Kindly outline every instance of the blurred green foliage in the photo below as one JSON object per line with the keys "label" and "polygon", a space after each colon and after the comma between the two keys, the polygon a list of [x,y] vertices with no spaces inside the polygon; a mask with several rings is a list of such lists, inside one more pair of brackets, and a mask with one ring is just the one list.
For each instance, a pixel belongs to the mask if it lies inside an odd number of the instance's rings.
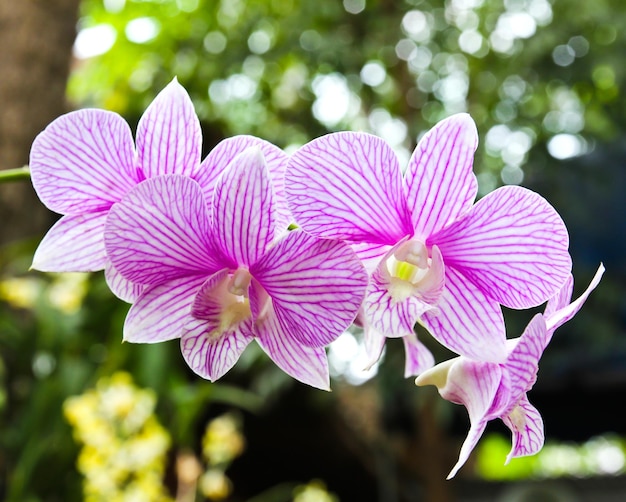
{"label": "blurred green foliage", "polygon": [[[318,0],[82,0],[76,58],[67,93],[74,107],[97,106],[118,112],[134,124],[157,93],[175,76],[189,91],[203,126],[205,153],[222,138],[241,133],[257,135],[288,149],[327,132],[341,129],[368,130],[386,138],[406,160],[420,135],[445,115],[468,110],[477,122],[481,141],[476,163],[481,194],[503,183],[543,184],[549,190],[559,185],[558,161],[602,149],[608,142],[618,142],[626,128],[625,83],[626,9],[622,0],[579,1],[575,0]],[[81,480],[74,467],[78,450],[61,410],[64,400],[94,386],[100,377],[127,369],[140,386],[153,389],[159,397],[156,412],[171,434],[174,447],[199,451],[203,428],[216,407],[231,407],[253,412],[272,407],[291,383],[251,346],[222,385],[201,381],[186,368],[175,341],[156,345],[121,344],[122,325],[128,306],[112,297],[101,275],[59,276],[28,271],[35,243],[23,243],[1,250],[0,275],[0,495],[6,502],[80,500]],[[586,309],[601,306],[600,315],[581,319],[579,332],[591,333],[605,351],[623,328],[623,285],[611,280],[612,268]],[[381,367],[381,382],[399,383],[401,364]],[[288,497],[295,485],[290,483],[268,489],[266,501]],[[579,351],[587,351],[589,338],[572,337]],[[586,277],[591,277],[599,252],[591,253]],[[611,220],[577,208],[592,222]],[[386,391],[384,402],[398,406],[397,394]],[[570,192],[564,189],[557,196],[565,209]],[[582,291],[585,278],[577,278],[577,291]]]}

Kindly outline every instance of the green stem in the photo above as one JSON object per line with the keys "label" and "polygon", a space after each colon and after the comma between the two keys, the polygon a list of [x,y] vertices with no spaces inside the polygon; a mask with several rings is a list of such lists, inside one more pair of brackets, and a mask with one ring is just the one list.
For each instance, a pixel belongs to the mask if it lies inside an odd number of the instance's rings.
{"label": "green stem", "polygon": [[30,172],[27,165],[22,167],[12,169],[0,170],[0,183],[5,183],[30,179]]}

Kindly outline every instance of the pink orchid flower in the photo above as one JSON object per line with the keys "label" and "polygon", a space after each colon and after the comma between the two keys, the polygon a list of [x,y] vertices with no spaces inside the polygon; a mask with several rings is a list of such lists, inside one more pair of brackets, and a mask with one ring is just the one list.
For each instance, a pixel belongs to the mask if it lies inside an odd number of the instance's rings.
{"label": "pink orchid flower", "polygon": [[571,276],[557,295],[548,302],[544,314],[536,314],[520,338],[508,340],[508,350],[502,353],[499,362],[478,361],[462,356],[440,363],[417,377],[416,385],[436,385],[442,398],[457,404],[462,404],[467,408],[471,424],[469,433],[461,448],[459,459],[447,478],[452,478],[468,459],[490,420],[500,418],[512,432],[512,448],[507,458],[506,463],[512,458],[536,454],[542,447],[544,442],[543,422],[539,412],[528,400],[527,393],[536,381],[539,361],[555,330],[578,312],[591,292],[599,283],[605,268],[601,265],[585,292],[576,300],[570,304],[573,284]]}
{"label": "pink orchid flower", "polygon": [[[571,268],[566,227],[554,208],[534,192],[518,186],[503,186],[474,203],[477,193],[477,181],[471,169],[478,139],[475,124],[468,114],[458,114],[441,121],[420,140],[403,177],[396,155],[385,141],[370,134],[354,132],[331,133],[305,144],[291,156],[285,176],[285,190],[288,204],[296,222],[305,231],[320,237],[343,240],[352,244],[371,274],[361,319],[373,336],[371,345],[374,357],[385,337],[413,336],[415,323],[422,323],[437,340],[454,352],[485,361],[497,361],[507,343],[501,305],[519,309],[539,305],[555,294],[566,280]],[[406,360],[418,362],[410,371],[422,371],[430,358],[416,353],[427,348],[410,340]]]}
{"label": "pink orchid flower", "polygon": [[235,157],[215,182],[212,202],[207,201],[201,186],[189,177],[174,175],[157,177],[137,185],[112,207],[105,228],[106,252],[115,267],[126,280],[143,286],[143,292],[130,309],[124,327],[124,339],[133,342],[151,343],[180,338],[183,356],[190,367],[198,374],[213,381],[221,377],[234,365],[245,348],[254,339],[283,371],[300,381],[322,389],[329,389],[328,364],[324,347],[333,341],[353,322],[365,293],[367,273],[354,251],[342,242],[318,238],[299,230],[287,232],[278,210],[272,181],[260,147],[251,147]]}
{"label": "pink orchid flower", "polygon": [[237,136],[221,142],[201,163],[201,128],[191,100],[183,87],[174,79],[157,96],[144,113],[138,124],[135,143],[129,126],[121,116],[113,112],[97,109],[84,109],[68,113],[54,120],[33,142],[30,157],[30,168],[33,185],[41,201],[51,210],[62,215],[40,243],[33,259],[32,269],[54,272],[81,272],[105,270],[107,281],[115,295],[132,303],[142,289],[124,280],[107,261],[103,236],[106,219],[111,207],[136,185],[146,179],[165,174],[180,174],[194,178],[210,198],[215,181],[223,168],[236,154],[253,145],[261,146],[273,177],[278,199],[278,212],[283,219],[289,219],[282,193],[282,180],[288,156],[274,145],[250,136]]}

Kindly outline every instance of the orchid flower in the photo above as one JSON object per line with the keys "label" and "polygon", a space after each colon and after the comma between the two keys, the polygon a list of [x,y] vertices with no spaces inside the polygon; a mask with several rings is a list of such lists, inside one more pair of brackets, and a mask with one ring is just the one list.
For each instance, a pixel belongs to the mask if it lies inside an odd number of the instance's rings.
{"label": "orchid flower", "polygon": [[580,309],[590,293],[598,284],[604,271],[602,264],[585,292],[575,301],[570,304],[573,282],[571,276],[556,296],[549,301],[543,314],[535,315],[520,338],[508,340],[508,350],[503,353],[499,362],[478,361],[462,356],[441,363],[417,377],[416,385],[436,385],[442,398],[457,404],[462,404],[467,408],[471,424],[469,433],[461,448],[459,459],[447,478],[452,478],[468,459],[490,420],[500,418],[512,432],[512,448],[507,458],[506,464],[511,458],[535,454],[542,448],[544,441],[543,421],[539,412],[528,400],[527,393],[536,381],[539,360],[557,327],[573,317]]}
{"label": "orchid flower", "polygon": [[258,145],[262,148],[273,176],[278,197],[278,213],[283,220],[289,218],[282,195],[282,179],[288,156],[274,145],[250,136],[237,136],[221,142],[201,163],[201,128],[190,98],[184,88],[175,79],[158,94],[138,122],[135,146],[129,125],[121,116],[113,112],[97,109],[85,109],[71,112],[56,119],[34,140],[30,156],[30,168],[33,185],[41,201],[51,210],[63,215],[42,240],[35,253],[32,268],[43,271],[63,272],[68,271],[80,272],[104,270],[107,282],[116,295],[129,302],[133,302],[142,289],[122,279],[107,260],[103,236],[106,218],[112,205],[120,200],[133,187],[145,179],[167,174],[179,174],[194,177],[210,198],[216,178],[232,158],[249,146]]}
{"label": "orchid flower", "polygon": [[143,292],[130,309],[124,327],[124,339],[133,342],[153,343],[180,337],[182,354],[190,367],[198,374],[213,381],[225,374],[236,362],[247,345],[254,339],[275,363],[289,375],[312,386],[324,389],[329,387],[328,364],[324,347],[333,341],[353,322],[365,293],[367,273],[354,251],[344,243],[315,237],[299,230],[284,232],[272,182],[260,147],[251,147],[235,157],[215,182],[213,200],[209,203],[200,185],[189,177],[172,175],[150,179],[133,188],[111,210],[105,228],[106,251],[116,269],[129,281],[145,286]]}
{"label": "orchid flower", "polygon": [[440,343],[459,354],[485,361],[497,361],[507,342],[500,304],[516,309],[540,305],[556,293],[568,277],[571,268],[566,227],[556,211],[535,192],[516,186],[501,187],[474,204],[478,184],[471,168],[478,140],[475,124],[467,114],[457,114],[439,123],[419,141],[403,178],[396,155],[384,140],[366,133],[350,132],[331,133],[305,144],[291,156],[285,176],[285,189],[288,204],[297,224],[305,231],[320,237],[347,241],[353,245],[371,275],[363,307],[364,322],[379,335],[399,337],[412,336],[416,321],[422,323]]}

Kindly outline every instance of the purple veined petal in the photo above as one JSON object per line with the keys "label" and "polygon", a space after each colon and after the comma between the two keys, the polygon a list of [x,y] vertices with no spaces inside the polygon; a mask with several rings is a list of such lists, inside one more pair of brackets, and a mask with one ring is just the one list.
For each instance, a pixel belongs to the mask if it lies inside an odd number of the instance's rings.
{"label": "purple veined petal", "polygon": [[102,270],[105,265],[105,250],[103,237],[107,211],[63,216],[46,234],[35,252],[31,268],[47,272],[85,272]]}
{"label": "purple veined petal", "polygon": [[383,139],[365,133],[347,132],[337,132],[318,138],[306,144],[294,153],[290,159],[285,177],[285,188],[288,205],[297,223],[306,231],[321,237],[382,244],[394,244],[406,235],[411,235],[413,231],[402,185],[401,173],[397,157],[391,148]]}
{"label": "purple veined petal", "polygon": [[297,380],[313,387],[323,390],[330,390],[330,380],[327,356],[324,347],[310,347],[302,345],[294,338],[285,333],[282,328],[281,323],[274,313],[270,312],[263,322],[257,324],[257,342],[264,351],[281,370]]}
{"label": "purple veined petal", "polygon": [[141,295],[145,289],[144,285],[134,283],[124,278],[115,268],[108,258],[106,261],[104,272],[105,280],[109,288],[114,295],[120,299],[128,303],[134,303]]}
{"label": "purple veined petal", "polygon": [[216,237],[221,247],[236,264],[249,266],[258,260],[274,240],[276,228],[276,218],[273,189],[262,153],[258,147],[251,147],[233,159],[216,183],[213,200],[213,220]]}
{"label": "purple veined petal", "polygon": [[492,192],[480,200],[467,215],[428,239],[427,244],[438,244],[447,265],[452,265],[489,297],[510,308],[527,308],[539,305],[555,295],[565,282],[571,271],[571,260],[568,250],[569,239],[566,227],[557,212],[539,195],[522,187],[506,186]]}
{"label": "purple veined petal", "polygon": [[[368,273],[371,274],[375,271],[383,257],[389,252],[392,247],[391,245],[381,244],[360,243],[356,243],[351,246],[365,267]],[[401,242],[405,240],[404,238]]]}
{"label": "purple veined petal", "polygon": [[125,341],[136,343],[155,343],[179,338],[182,334],[191,314],[191,310],[195,297],[207,277],[203,275],[195,275],[187,277],[178,278],[153,287],[147,287],[142,294],[131,307],[125,320],[123,337]]}
{"label": "purple veined petal", "polygon": [[255,146],[259,147],[264,157],[271,179],[274,191],[277,216],[277,227],[281,229],[286,227],[291,220],[286,203],[284,191],[284,176],[289,156],[284,151],[271,143],[262,139],[248,135],[238,135],[223,140],[216,145],[202,162],[199,171],[193,176],[202,187],[204,192],[210,201],[217,179],[235,157],[250,147]]}
{"label": "purple veined petal", "polygon": [[[371,277],[363,304],[364,315],[367,323],[388,337],[401,337],[412,334],[414,325],[422,315],[430,310],[437,310],[436,306],[428,304],[410,292],[403,292],[408,286],[395,279],[399,283],[396,287],[391,282],[395,278],[386,278],[377,270]],[[398,294],[394,293],[395,290],[401,290]]]}
{"label": "purple veined petal", "polygon": [[140,180],[134,168],[135,153],[131,130],[122,117],[115,113],[97,109],[86,109],[68,113],[56,119],[36,137],[31,148],[29,165],[33,185],[40,199],[49,209],[62,214],[74,214],[106,210]]}
{"label": "purple veined petal", "polygon": [[499,364],[484,362],[472,361],[463,357],[458,357],[439,364],[419,375],[415,381],[416,385],[436,385],[441,396],[451,402],[464,405],[468,412],[471,426],[467,437],[462,446],[458,461],[447,478],[451,479],[466,462],[481,436],[488,422],[491,418],[489,414],[492,409],[501,385],[502,370]]}
{"label": "purple veined petal", "polygon": [[190,176],[197,172],[200,166],[202,139],[200,124],[191,100],[185,89],[174,78],[156,97],[146,110],[138,123],[136,139],[138,158],[138,165],[145,178],[168,174],[178,174]]}
{"label": "purple veined petal", "polygon": [[507,414],[502,417],[503,421],[512,432],[512,448],[507,457],[505,464],[508,464],[512,458],[533,455],[539,452],[543,446],[545,438],[543,420],[539,412],[528,400],[526,395],[523,395],[516,407]]}
{"label": "purple veined petal", "polygon": [[417,336],[415,333],[402,337],[405,350],[405,366],[404,377],[407,378],[418,375],[431,368],[435,365],[435,360],[432,353],[423,343],[418,340]]}
{"label": "purple veined petal", "polygon": [[447,479],[451,479],[465,463],[482,435],[489,419],[488,413],[492,407],[500,386],[502,372],[500,366],[496,364],[471,361],[461,357],[450,369],[446,386],[439,391],[444,399],[464,405],[467,409],[470,420],[470,428],[468,435],[461,448],[458,461],[449,474]]}
{"label": "purple veined petal", "polygon": [[550,335],[547,330],[543,314],[536,314],[526,328],[506,360],[506,367],[509,373],[512,399],[517,400],[529,390],[535,382],[538,369],[538,363],[550,338]]}
{"label": "purple veined petal", "polygon": [[570,304],[573,291],[574,278],[571,273],[556,295],[549,299],[544,311],[544,316],[548,317],[554,314],[558,310]]}
{"label": "purple veined petal", "polygon": [[481,290],[465,279],[458,271],[451,267],[446,267],[446,287],[437,304],[438,312],[428,312],[423,315],[420,321],[435,339],[454,352],[480,361],[501,362],[505,360],[507,354],[505,326],[501,308],[496,302],[486,297]]}
{"label": "purple veined petal", "polygon": [[366,363],[363,369],[366,371],[371,369],[373,365],[379,361],[382,355],[386,340],[385,335],[368,324],[364,322],[363,329],[363,336],[364,348],[366,356]]}
{"label": "purple veined petal", "polygon": [[328,345],[344,332],[354,320],[361,305],[368,279],[365,269],[349,246],[341,242],[317,238],[298,229],[288,233],[279,241],[256,263],[250,268],[250,272],[271,298],[273,307],[282,329],[302,344],[317,347]]}
{"label": "purple veined petal", "polygon": [[221,377],[233,367],[247,346],[254,338],[251,334],[251,321],[249,320],[233,329],[224,332],[217,336],[212,333],[216,326],[209,321],[202,319],[191,319],[187,324],[181,337],[181,351],[185,360],[191,369],[200,376],[213,382]]}
{"label": "purple veined petal", "polygon": [[468,114],[460,113],[441,121],[423,136],[412,155],[405,176],[405,182],[408,198],[408,206],[412,212],[412,219],[416,235],[425,240],[430,235],[442,229],[469,211],[477,195],[477,182],[472,170],[474,154],[478,144],[478,136],[475,123]]}
{"label": "purple veined petal", "polygon": [[200,186],[190,178],[178,175],[169,175],[146,180],[138,185],[126,195],[122,201],[111,208],[105,228],[105,244],[107,254],[114,266],[126,279],[139,284],[155,285],[179,277],[201,273],[207,275],[228,265],[215,247],[211,234],[209,213]]}
{"label": "purple veined petal", "polygon": [[449,480],[453,478],[468,460],[473,450],[482,436],[486,427],[488,420],[483,419],[471,424],[470,429],[466,438],[461,447],[458,460],[448,475],[446,479]]}
{"label": "purple veined petal", "polygon": [[545,315],[547,327],[550,334],[551,334],[560,326],[572,318],[580,309],[590,294],[598,285],[605,270],[603,265],[601,263],[592,280],[587,288],[580,297],[570,304],[554,312],[550,315]]}

